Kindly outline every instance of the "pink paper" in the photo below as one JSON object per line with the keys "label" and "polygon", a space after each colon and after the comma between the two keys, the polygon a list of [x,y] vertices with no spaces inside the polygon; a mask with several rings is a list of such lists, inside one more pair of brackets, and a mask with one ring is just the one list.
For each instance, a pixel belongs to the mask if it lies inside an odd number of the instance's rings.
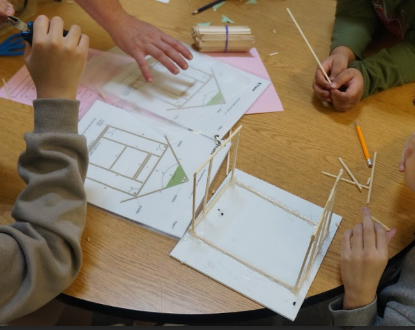
{"label": "pink paper", "polygon": [[[262,78],[270,80],[268,73],[256,49],[252,48],[249,53],[210,53],[210,55],[234,67],[256,75]],[[36,99],[36,90],[27,68],[24,66],[7,82],[7,85],[13,101],[29,105],[32,105],[34,99]],[[258,99],[245,114],[250,114],[283,111],[283,107],[276,91],[272,83],[271,83]],[[82,118],[96,100],[101,98],[98,92],[85,86],[80,86],[77,95],[77,99],[81,102],[79,114],[79,118]],[[89,61],[99,56],[102,52],[94,49],[90,49],[88,59]],[[7,93],[4,87],[0,89],[0,97],[8,99]],[[113,100],[104,100],[117,106],[118,99],[116,102],[110,102]]]}
{"label": "pink paper", "polygon": [[[36,99],[36,90],[32,79],[25,65],[7,82],[8,89],[11,95],[13,101],[29,105],[33,105],[33,100]],[[81,118],[99,97],[100,99],[98,92],[93,91],[86,87],[80,86],[77,93],[77,98],[80,102],[79,118]],[[90,48],[88,56],[88,62],[101,54],[103,52]],[[7,99],[9,98],[4,87],[0,89],[0,97]]]}
{"label": "pink paper", "polygon": [[[256,49],[257,48],[252,48],[249,53],[210,53],[208,54],[232,66],[265,79],[271,80],[269,75]],[[248,110],[246,114],[264,113],[271,112],[283,111],[283,106],[273,85],[271,81],[271,83],[254,104]]]}

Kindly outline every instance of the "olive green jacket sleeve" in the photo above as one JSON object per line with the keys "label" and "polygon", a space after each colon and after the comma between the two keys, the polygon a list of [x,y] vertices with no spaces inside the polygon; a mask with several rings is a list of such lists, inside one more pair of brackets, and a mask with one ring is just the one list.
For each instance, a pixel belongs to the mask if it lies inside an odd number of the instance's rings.
{"label": "olive green jacket sleeve", "polygon": [[338,0],[337,2],[335,18],[331,42],[331,51],[338,46],[345,46],[352,50],[358,59],[363,58],[363,53],[372,40],[373,35],[380,23],[374,10],[371,0]]}
{"label": "olive green jacket sleeve", "polygon": [[356,68],[363,74],[364,82],[364,90],[362,99],[377,92],[415,81],[415,28],[412,27],[407,33],[405,39],[397,44],[393,47],[387,49],[383,49],[377,53],[360,61],[350,62],[349,67]]}
{"label": "olive green jacket sleeve", "polygon": [[17,221],[9,226],[0,226],[0,324],[13,320],[36,310],[54,298],[71,284],[80,269],[82,256],[80,242],[85,223],[87,202],[83,184],[86,174],[88,162],[88,156],[85,138],[78,134],[78,117],[79,101],[54,99],[40,99],[34,101],[34,132],[24,134],[27,148],[21,155],[18,162],[18,172],[27,185],[17,198],[11,216]]}
{"label": "olive green jacket sleeve", "polygon": [[[383,49],[374,55],[363,59],[363,53],[372,40],[373,33],[383,24],[378,18],[373,6],[372,0],[337,0],[336,14],[332,38],[331,50],[339,46],[345,46],[351,49],[356,56],[357,60],[349,64],[349,67],[358,69],[362,74],[364,78],[364,90],[362,99],[377,92],[381,91],[404,84],[415,81],[415,25],[413,22],[406,34],[405,39],[397,43],[394,47],[387,49]],[[401,1],[382,0],[390,4],[394,2],[402,4],[401,8],[407,12],[407,17],[410,22],[414,20],[415,12],[415,1],[411,0]]]}

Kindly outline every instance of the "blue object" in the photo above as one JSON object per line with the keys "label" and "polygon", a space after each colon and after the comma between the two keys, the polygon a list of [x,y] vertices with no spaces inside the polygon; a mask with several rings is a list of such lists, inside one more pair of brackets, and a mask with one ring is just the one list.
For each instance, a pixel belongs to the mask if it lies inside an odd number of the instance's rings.
{"label": "blue object", "polygon": [[[28,22],[27,25],[28,30],[20,33],[23,39],[29,43],[31,45],[32,45],[33,31],[34,22],[32,21],[30,22]],[[63,36],[65,37],[69,32],[70,31],[64,30],[63,31]]]}
{"label": "blue object", "polygon": [[25,46],[25,40],[22,35],[22,33],[18,33],[9,37],[3,41],[0,45],[0,56],[16,56],[23,55]]}

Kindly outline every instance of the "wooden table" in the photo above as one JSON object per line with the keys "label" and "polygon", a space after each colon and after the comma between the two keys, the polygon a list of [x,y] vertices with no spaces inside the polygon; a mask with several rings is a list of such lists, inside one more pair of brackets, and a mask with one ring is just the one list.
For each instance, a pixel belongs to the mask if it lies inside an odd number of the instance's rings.
{"label": "wooden table", "polygon": [[[243,116],[239,123],[244,126],[240,142],[237,168],[323,207],[334,180],[320,174],[322,170],[337,174],[341,166],[337,158],[341,156],[359,180],[365,183],[371,172],[366,165],[354,126],[356,120],[360,123],[370,152],[378,151],[376,170],[370,205],[374,216],[398,231],[390,246],[390,256],[396,255],[413,241],[415,228],[413,209],[415,195],[405,186],[402,174],[398,172],[398,163],[405,140],[415,129],[414,83],[391,89],[368,98],[348,113],[339,113],[325,107],[313,97],[311,84],[317,64],[285,9],[290,8],[320,59],[328,55],[335,8],[335,0],[301,0],[274,0],[260,1],[255,5],[245,5],[245,1],[230,0],[216,12],[211,9],[194,17],[190,13],[207,2],[203,0],[172,0],[168,5],[153,0],[127,1],[122,2],[128,12],[158,27],[183,42],[191,43],[190,28],[198,22],[210,22],[214,25],[221,25],[221,15],[225,14],[238,24],[250,26],[257,39],[256,46],[284,106],[284,112]],[[175,322],[199,322],[205,320],[217,320],[222,316],[244,319],[272,315],[267,309],[184,265],[169,256],[177,241],[143,228],[136,224],[89,204],[86,227],[82,240],[84,258],[82,270],[76,280],[62,295],[68,301],[90,309],[141,319]],[[13,221],[10,214],[14,201],[25,185],[15,172],[18,156],[25,147],[22,133],[32,130],[32,108],[0,98],[0,223],[7,224]],[[366,204],[367,192],[359,193],[356,187],[342,182],[339,189],[334,210],[344,218],[307,295],[306,303],[341,291],[341,281],[339,259],[341,237],[344,231],[360,221],[360,208]],[[90,37],[92,48],[106,50],[113,46],[111,39],[96,23],[75,4],[42,0],[38,4],[38,13],[63,16],[67,26],[77,22]],[[0,77],[10,79],[23,64],[21,57],[1,58]],[[280,55],[268,55],[278,51]]]}

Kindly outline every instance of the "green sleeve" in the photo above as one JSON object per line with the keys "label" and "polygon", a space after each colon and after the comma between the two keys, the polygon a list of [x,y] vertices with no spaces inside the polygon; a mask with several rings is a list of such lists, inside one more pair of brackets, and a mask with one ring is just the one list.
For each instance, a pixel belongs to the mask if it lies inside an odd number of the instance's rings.
{"label": "green sleeve", "polygon": [[371,0],[338,0],[336,8],[335,21],[332,35],[330,52],[335,48],[339,46],[344,46],[350,48],[356,56],[356,57],[361,59],[366,48],[372,40],[372,36],[379,24],[379,21],[373,7]]}
{"label": "green sleeve", "polygon": [[383,49],[375,55],[368,57],[361,61],[355,61],[349,64],[349,67],[355,68],[362,72],[364,79],[364,91],[362,99],[377,92],[415,81],[415,26],[408,31],[404,40],[393,47],[388,49]]}

